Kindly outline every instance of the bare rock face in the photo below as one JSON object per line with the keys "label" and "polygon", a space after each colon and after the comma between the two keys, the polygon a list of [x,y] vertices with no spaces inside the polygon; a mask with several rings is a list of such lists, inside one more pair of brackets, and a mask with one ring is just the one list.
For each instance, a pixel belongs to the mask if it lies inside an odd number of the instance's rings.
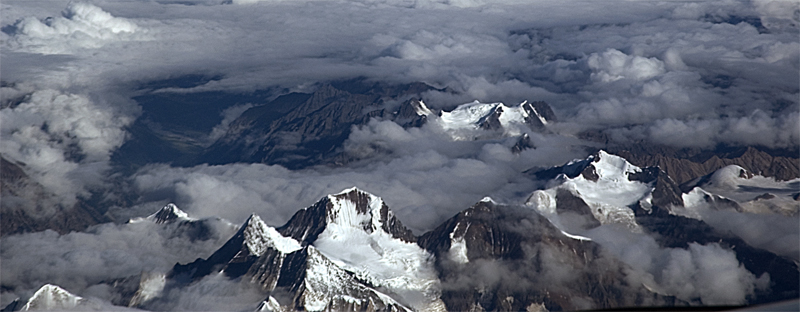
{"label": "bare rock face", "polygon": [[[521,311],[531,307],[543,307],[549,310],[600,309],[615,307],[649,305],[670,305],[681,304],[671,297],[664,297],[650,292],[641,285],[631,285],[626,282],[624,272],[626,265],[604,254],[600,246],[590,241],[580,240],[566,236],[540,215],[528,209],[498,205],[490,201],[482,201],[456,215],[434,230],[421,236],[418,243],[436,256],[436,262],[443,285],[442,298],[449,311]],[[562,272],[567,274],[556,276],[553,272]]]}
{"label": "bare rock face", "polygon": [[80,199],[73,205],[69,207],[63,207],[54,194],[50,193],[40,184],[27,175],[21,166],[0,157],[0,202],[0,236],[51,229],[61,234],[83,230],[92,225],[111,221],[106,217],[93,205],[87,204],[84,200]]}
{"label": "bare rock face", "polygon": [[[331,199],[336,199],[348,201],[354,204],[354,208],[357,213],[365,215],[375,213],[382,230],[394,237],[407,242],[415,242],[416,238],[411,231],[404,226],[389,210],[385,203],[381,203],[381,208],[377,211],[370,211],[370,203],[371,195],[355,188],[339,194],[331,195],[322,199],[310,207],[300,210],[284,225],[277,229],[284,236],[291,237],[304,244],[309,244],[317,239],[317,238],[325,229],[329,220],[335,218],[338,212],[334,209],[334,204]],[[365,225],[365,231],[370,231],[379,230],[370,228],[371,225]]]}
{"label": "bare rock face", "polygon": [[260,308],[291,311],[298,310],[329,311],[351,310],[356,311],[408,311],[407,307],[383,293],[354,273],[333,262],[313,245],[331,224],[352,226],[367,233],[381,231],[412,246],[416,238],[392,214],[380,198],[354,188],[341,193],[327,196],[310,207],[298,211],[292,219],[278,230],[267,225],[256,215],[252,215],[241,227],[237,233],[209,257],[186,264],[176,264],[167,277],[172,287],[181,287],[195,283],[214,273],[221,273],[231,279],[238,279],[262,291],[266,298]]}
{"label": "bare rock face", "polygon": [[534,130],[540,130],[545,128],[545,124],[551,122],[557,121],[557,118],[549,104],[543,101],[536,101],[532,102],[525,102],[521,107],[527,112],[526,123]]}
{"label": "bare rock face", "polygon": [[519,138],[515,144],[512,148],[512,152],[516,154],[518,154],[525,150],[530,149],[535,149],[535,146],[531,140],[529,135],[525,132],[523,135],[519,137]]}
{"label": "bare rock face", "polygon": [[641,147],[634,148],[630,147],[616,147],[609,150],[626,159],[633,164],[641,167],[652,166],[657,166],[663,170],[679,185],[694,179],[708,174],[716,170],[729,165],[737,165],[754,174],[769,177],[773,177],[777,180],[783,181],[800,178],[800,160],[796,157],[790,157],[777,155],[772,157],[768,152],[752,147],[740,148],[730,152],[720,152],[709,155],[705,154],[676,151],[672,149],[652,147],[651,148]]}
{"label": "bare rock face", "polygon": [[[398,112],[384,109],[385,100],[413,97],[433,88],[422,83],[414,83],[406,85],[390,86],[379,84],[372,85],[359,81],[324,84],[312,93],[292,93],[281,96],[269,103],[249,109],[232,122],[227,133],[199,157],[198,163],[218,164],[240,162],[279,164],[293,169],[319,163],[331,158],[349,135],[352,126],[365,124],[373,117],[393,118]],[[413,116],[408,108],[398,107],[406,118]],[[422,122],[415,119],[407,121]]]}

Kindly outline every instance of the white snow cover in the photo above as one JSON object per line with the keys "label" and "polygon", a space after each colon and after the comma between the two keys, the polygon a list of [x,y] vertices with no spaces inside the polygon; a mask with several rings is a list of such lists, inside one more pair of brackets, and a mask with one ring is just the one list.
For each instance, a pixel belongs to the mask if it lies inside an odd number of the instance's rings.
{"label": "white snow cover", "polygon": [[248,248],[251,254],[257,256],[261,256],[268,248],[272,247],[283,253],[287,254],[293,252],[302,248],[299,242],[291,238],[283,236],[272,227],[268,226],[258,215],[252,214],[249,219],[245,222],[243,234],[245,239],[245,244]]}
{"label": "white snow cover", "polygon": [[[499,109],[502,111],[499,117],[500,123],[506,133],[512,135],[519,135],[520,130],[516,129],[515,125],[523,125],[528,114],[522,107],[527,101],[522,102],[520,105],[508,107],[501,103],[482,103],[478,101],[460,105],[449,112],[442,112],[440,117],[434,120],[438,124],[456,140],[468,140],[473,138],[469,133],[480,128],[480,121],[492,114]],[[546,125],[546,120],[540,116],[536,116]]]}
{"label": "white snow cover", "polygon": [[467,247],[465,241],[463,237],[458,237],[460,238],[451,239],[451,245],[448,254],[449,258],[454,262],[464,264],[470,262],[467,253]]}
{"label": "white snow cover", "polygon": [[326,258],[322,253],[312,246],[308,246],[308,263],[305,280],[306,286],[306,292],[304,298],[304,306],[306,310],[313,311],[320,311],[324,309],[331,300],[338,298],[344,299],[353,302],[361,302],[368,299],[360,299],[352,297],[342,293],[355,290],[366,291],[370,291],[377,295],[385,304],[396,304],[401,307],[394,299],[378,291],[372,290],[357,284],[353,284],[347,282],[351,277],[335,263]]}
{"label": "white snow cover", "polygon": [[84,300],[84,299],[67,291],[56,285],[46,284],[39,289],[27,302],[21,311],[42,310],[61,310],[74,308]]}
{"label": "white snow cover", "polygon": [[[448,254],[449,258],[454,261],[458,263],[464,264],[469,262],[468,254],[468,250],[463,236],[455,237],[455,233],[458,232],[460,227],[464,226],[465,228],[462,233],[466,233],[470,225],[471,224],[467,224],[459,222],[454,228],[452,232],[449,234],[451,241],[451,245]],[[483,201],[487,199],[492,200],[488,197],[485,197]]]}
{"label": "white snow cover", "polygon": [[628,180],[628,174],[642,172],[640,168],[629,163],[623,158],[613,155],[601,150],[592,163],[599,178],[596,182],[586,179],[580,175],[563,183],[560,187],[567,189],[575,195],[583,199],[591,209],[596,219],[603,224],[612,223],[623,223],[633,230],[640,230],[635,221],[633,212],[628,206],[646,198],[652,190],[648,184]]}
{"label": "white snow cover", "polygon": [[536,210],[540,214],[547,218],[549,222],[555,226],[565,235],[570,238],[579,240],[588,241],[592,239],[583,236],[572,234],[567,232],[561,222],[556,210],[557,205],[555,193],[557,189],[553,188],[546,190],[538,190],[533,192],[528,198],[526,205]]}
{"label": "white snow cover", "polygon": [[601,224],[618,223],[628,226],[634,232],[642,231],[635,221],[634,213],[628,206],[641,201],[646,206],[652,199],[651,193],[652,189],[650,185],[628,179],[628,173],[642,172],[640,168],[629,163],[624,159],[601,150],[598,155],[588,158],[592,163],[598,176],[597,181],[588,180],[581,175],[571,179],[561,174],[559,178],[564,180],[561,185],[545,190],[536,190],[529,197],[526,205],[535,209],[547,218],[565,234],[573,238],[584,240],[589,240],[587,238],[568,233],[560,223],[556,210],[556,192],[559,188],[567,190],[577,197],[582,198],[591,209],[592,214]]}
{"label": "white snow cover", "polygon": [[414,102],[413,106],[417,115],[422,116],[426,116],[433,115],[433,113],[426,105],[423,101],[419,100]]}
{"label": "white snow cover", "polygon": [[257,311],[261,312],[272,311],[282,311],[281,306],[279,302],[273,296],[269,296],[267,300],[263,301],[256,310]]}
{"label": "white snow cover", "polygon": [[[380,211],[384,204],[381,198],[354,188],[350,188],[338,194],[327,196],[333,205],[326,228],[313,244],[320,252],[345,269],[354,273],[359,277],[378,287],[383,287],[396,294],[415,309],[422,309],[438,300],[437,298],[439,282],[431,263],[432,256],[417,245],[394,238],[383,230],[380,218]],[[355,191],[369,195],[369,208],[366,214],[357,213],[355,203],[345,199],[341,199],[336,196]],[[419,298],[425,298],[421,303]]]}
{"label": "white snow cover", "polygon": [[157,215],[165,213],[174,215],[178,218],[176,219],[181,221],[185,220],[189,221],[194,220],[198,220],[190,217],[187,213],[178,208],[175,204],[169,203],[158,211],[146,217],[142,218],[141,217],[137,218],[130,219],[127,223],[136,223],[144,221],[151,221],[153,222],[157,220]]}
{"label": "white snow cover", "polygon": [[[744,211],[752,213],[779,213],[789,215],[796,215],[800,209],[800,205],[791,197],[799,191],[800,178],[788,181],[777,181],[773,178],[750,174],[742,167],[735,165],[730,165],[713,172],[707,182],[700,186],[695,187],[691,192],[682,195],[687,211],[695,211],[699,206],[707,204],[706,196],[715,195],[736,201]],[[763,198],[765,194],[771,195],[770,198]],[[741,176],[743,172],[745,177]]]}

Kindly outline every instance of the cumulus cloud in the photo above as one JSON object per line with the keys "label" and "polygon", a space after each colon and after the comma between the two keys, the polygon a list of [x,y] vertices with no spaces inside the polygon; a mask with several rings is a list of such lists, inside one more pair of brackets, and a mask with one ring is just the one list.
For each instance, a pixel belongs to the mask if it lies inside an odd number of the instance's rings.
{"label": "cumulus cloud", "polygon": [[60,92],[56,90],[40,90],[32,93],[19,105],[0,110],[0,129],[3,141],[0,152],[10,160],[23,164],[27,174],[50,191],[61,197],[67,205],[74,204],[76,196],[87,196],[88,187],[97,186],[103,182],[110,166],[109,161],[112,152],[122,145],[126,137],[124,127],[132,122],[132,118],[120,113],[113,108],[97,103],[85,95]]}
{"label": "cumulus cloud", "polygon": [[626,277],[634,284],[641,284],[659,293],[675,296],[679,299],[695,304],[710,305],[732,305],[743,304],[754,295],[757,289],[766,289],[769,284],[769,273],[757,277],[746,269],[737,259],[735,253],[715,243],[705,245],[690,243],[688,249],[674,248],[661,248],[652,237],[630,232],[626,229],[619,228],[612,225],[604,225],[587,232],[588,236],[600,244],[621,260],[633,268]]}
{"label": "cumulus cloud", "polygon": [[112,224],[103,224],[83,232],[75,232],[63,235],[49,231],[4,237],[0,246],[0,254],[3,264],[0,270],[4,287],[10,287],[9,291],[3,290],[1,304],[6,304],[18,297],[27,298],[45,283],[55,284],[79,296],[87,294],[106,300],[112,299],[101,294],[111,294],[97,287],[89,288],[102,282],[113,283],[114,279],[126,278],[144,272],[167,273],[176,262],[187,263],[199,257],[206,257],[233,235],[235,229],[224,222],[214,221],[207,223],[210,231],[208,240],[195,240],[189,235],[181,234],[174,225],[160,225],[146,221],[144,222],[116,225]]}
{"label": "cumulus cloud", "polygon": [[507,201],[521,201],[536,184],[520,172],[539,164],[555,165],[578,157],[583,153],[581,149],[573,149],[560,138],[536,135],[531,138],[546,147],[524,151],[517,156],[511,152],[514,140],[500,140],[452,142],[440,128],[430,127],[404,129],[393,122],[372,120],[368,125],[354,131],[345,143],[345,150],[348,155],[371,159],[367,161],[356,161],[346,166],[337,168],[315,167],[293,172],[277,165],[251,164],[237,164],[183,168],[155,165],[142,168],[133,178],[132,186],[143,202],[175,201],[189,212],[201,216],[219,216],[232,220],[243,220],[251,213],[257,213],[273,226],[283,225],[297,210],[309,206],[324,196],[355,186],[382,197],[405,225],[419,232],[429,229],[488,195]]}
{"label": "cumulus cloud", "polygon": [[[17,105],[0,108],[3,156],[26,164],[28,173],[69,202],[101,183],[108,173],[110,155],[126,141],[126,129],[140,113],[129,98],[145,92],[136,88],[142,83],[193,74],[221,77],[181,92],[218,91],[303,90],[317,82],[357,77],[392,82],[423,81],[446,90],[423,94],[431,108],[447,108],[474,100],[516,103],[522,100],[547,100],[562,121],[551,129],[571,135],[588,129],[601,130],[617,142],[655,143],[680,147],[712,147],[720,143],[796,148],[800,135],[797,128],[800,60],[797,3],[787,1],[695,2],[605,1],[601,3],[550,1],[337,1],[308,3],[293,1],[233,1],[231,6],[214,1],[186,5],[180,1],[99,1],[94,2],[4,1],[0,13],[6,23],[0,36],[4,82],[27,84],[31,90],[3,89],[3,96],[31,94]],[[354,185],[383,197],[403,222],[417,231],[428,229],[487,195],[510,201],[526,196],[537,184],[519,172],[533,166],[551,166],[585,156],[570,136],[530,134],[537,148],[514,155],[508,149],[514,142],[501,139],[454,143],[433,126],[407,130],[389,121],[376,120],[354,130],[342,149],[351,162],[340,168],[315,167],[297,171],[263,164],[239,164],[177,168],[153,163],[130,177],[135,206],[112,209],[116,217],[147,214],[168,200],[199,216],[220,215],[236,222],[255,211],[272,225],[280,225],[295,212],[326,195]],[[737,302],[750,294],[759,281],[730,259],[730,252],[712,244],[681,250],[654,249],[650,242],[619,247],[616,253],[649,274],[652,284],[703,302]],[[87,245],[112,247],[91,233],[60,236],[48,232],[10,238],[3,242],[3,268],[26,268],[23,258],[13,258],[26,238],[53,251],[59,243],[77,250]],[[118,264],[122,271],[104,274],[115,277],[134,270],[124,261],[93,250],[92,257],[111,260],[96,265]],[[226,109],[222,122],[209,134],[212,140],[225,131],[227,124],[247,106]],[[697,273],[714,267],[715,262],[733,283]],[[704,288],[717,284],[731,296]],[[63,255],[53,252],[38,256],[61,259]],[[291,145],[293,134],[287,132],[285,144]],[[3,277],[25,278],[4,271]],[[695,288],[679,290],[681,283]]]}
{"label": "cumulus cloud", "polygon": [[133,34],[142,30],[133,22],[124,18],[115,17],[99,7],[89,3],[81,2],[71,2],[59,17],[48,17],[41,20],[34,17],[25,17],[6,29],[13,34],[13,39],[9,43],[16,49],[45,54],[69,53],[74,48],[99,48],[109,42],[134,39]]}
{"label": "cumulus cloud", "polygon": [[224,110],[221,114],[223,118],[221,122],[213,128],[211,132],[208,137],[209,145],[224,135],[228,130],[231,122],[232,122],[247,110],[253,106],[253,104],[248,103],[246,104],[236,105],[228,108]]}

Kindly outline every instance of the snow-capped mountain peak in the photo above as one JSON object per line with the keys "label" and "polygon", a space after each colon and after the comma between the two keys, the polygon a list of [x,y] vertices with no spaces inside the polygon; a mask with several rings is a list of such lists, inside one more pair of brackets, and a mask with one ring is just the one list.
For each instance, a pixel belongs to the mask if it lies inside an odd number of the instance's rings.
{"label": "snow-capped mountain peak", "polygon": [[631,173],[641,172],[641,168],[631,164],[625,158],[610,154],[603,150],[601,150],[595,155],[589,157],[592,159],[592,164],[595,168],[595,171],[600,178],[611,179],[618,179],[623,178],[627,179],[627,175]]}
{"label": "snow-capped mountain peak", "polygon": [[535,191],[529,198],[527,205],[535,209],[545,216],[565,233],[575,230],[559,220],[558,215],[564,209],[589,213],[599,224],[616,223],[624,224],[634,231],[639,231],[640,227],[635,220],[634,211],[629,207],[643,201],[646,205],[651,201],[652,185],[638,180],[633,176],[642,172],[642,169],[630,163],[623,158],[601,150],[583,160],[576,160],[561,167],[562,172],[555,179],[559,184],[549,189]]}
{"label": "snow-capped mountain peak", "polygon": [[74,308],[84,300],[82,297],[73,294],[56,285],[47,284],[43,286],[30,298],[22,309],[22,311],[41,310],[61,310]]}
{"label": "snow-capped mountain peak", "polygon": [[155,222],[153,223],[160,224],[171,223],[177,221],[195,221],[196,219],[192,218],[185,212],[180,209],[173,203],[169,203],[160,209],[156,212],[146,217],[140,217],[134,218],[129,220],[128,223],[136,223],[146,221]]}
{"label": "snow-capped mountain peak", "polygon": [[326,196],[330,204],[327,210],[327,220],[328,226],[334,224],[348,227],[359,228],[370,232],[376,230],[381,229],[384,221],[381,214],[381,210],[385,205],[381,198],[366,192],[362,191],[355,187],[353,187],[336,194]]}
{"label": "snow-capped mountain peak", "polygon": [[193,220],[189,215],[180,209],[173,203],[169,203],[158,211],[145,218],[148,220],[150,220],[158,224],[168,223],[176,221]]}
{"label": "snow-capped mountain peak", "polygon": [[240,230],[244,237],[244,244],[253,256],[260,256],[270,247],[274,248],[283,253],[287,254],[293,252],[302,248],[299,242],[289,237],[285,237],[278,233],[276,229],[267,225],[258,215],[252,214],[245,222]]}
{"label": "snow-capped mountain peak", "polygon": [[[415,309],[422,309],[437,303],[437,299],[434,295],[438,286],[438,279],[430,261],[430,254],[418,246],[412,233],[398,221],[381,198],[354,187],[325,197],[313,206],[300,211],[280,230],[311,245],[332,262],[372,285],[382,287],[400,296]],[[307,234],[311,232],[319,234]]]}
{"label": "snow-capped mountain peak", "polygon": [[443,111],[435,121],[446,131],[452,135],[454,139],[469,139],[478,134],[471,134],[470,131],[481,130],[501,130],[505,133],[512,135],[517,135],[521,134],[520,126],[539,131],[545,128],[547,124],[555,120],[555,116],[549,106],[544,102],[531,102],[525,101],[515,106],[507,106],[502,103],[482,103],[478,101],[460,105],[450,112]]}

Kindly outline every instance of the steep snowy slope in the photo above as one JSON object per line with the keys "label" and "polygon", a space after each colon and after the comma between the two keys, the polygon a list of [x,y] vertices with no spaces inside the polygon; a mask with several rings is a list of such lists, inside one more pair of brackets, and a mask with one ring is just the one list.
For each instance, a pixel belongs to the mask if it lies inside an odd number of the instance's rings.
{"label": "steep snowy slope", "polygon": [[[364,240],[373,239],[375,248],[386,248],[385,254],[391,255],[399,252],[390,247],[400,249],[400,255],[407,255],[401,247],[391,245],[391,241],[381,240],[381,236],[366,237],[352,230],[354,226],[388,236],[384,229],[392,218],[380,199],[352,189],[356,201],[347,201],[347,193],[332,195],[322,200],[330,205],[330,213],[321,216],[332,229],[323,228],[320,236],[330,254],[343,257],[334,261],[306,241],[299,241],[283,235],[263,222],[257,215],[252,215],[229,241],[207,259],[201,259],[186,265],[177,264],[167,278],[180,287],[200,281],[204,277],[214,273],[221,273],[232,279],[239,279],[261,289],[267,298],[260,307],[264,309],[301,309],[315,311],[323,310],[336,311],[343,309],[390,311],[405,311],[405,306],[373,287],[382,286],[373,283],[383,282],[388,290],[393,285],[403,285],[394,288],[405,289],[419,280],[424,284],[425,279],[415,279],[412,260],[409,271],[403,276],[389,269],[404,269],[403,263],[379,263],[356,272],[346,270],[357,268],[352,261],[364,261],[351,251],[363,247],[370,248],[370,242],[365,246],[359,246]],[[359,203],[368,203],[357,199],[371,199],[376,213],[365,218],[363,213],[373,210],[363,210]],[[312,228],[306,227],[296,231],[307,234]],[[350,244],[348,249],[339,242]],[[403,243],[415,247],[413,243]],[[373,257],[368,260],[380,260]]]}
{"label": "steep snowy slope", "polygon": [[[745,225],[742,231],[727,227],[728,222],[720,222],[721,215],[708,215],[716,219],[711,223],[705,222],[698,210],[692,210],[700,204],[712,204],[721,209],[737,209],[742,206],[736,200],[713,194],[696,187],[689,194],[682,194],[678,185],[658,167],[640,168],[632,165],[622,158],[600,151],[586,159],[574,161],[563,166],[537,171],[532,175],[540,179],[549,180],[547,189],[534,191],[530,196],[526,204],[543,214],[555,225],[564,232],[599,239],[613,249],[618,247],[618,239],[625,240],[634,237],[653,239],[660,249],[681,253],[698,249],[718,249],[735,256],[739,266],[747,270],[746,275],[768,280],[771,288],[753,287],[747,303],[767,302],[797,297],[799,271],[795,262],[777,254],[754,246],[744,240],[755,228]],[[699,184],[734,192],[738,196],[742,195],[741,190],[756,185],[765,186],[764,181],[753,180],[741,168],[730,167],[698,181]],[[620,224],[625,226],[627,234],[613,234],[615,230],[606,227],[595,230],[599,225]],[[736,220],[751,219],[755,216],[735,215]],[[700,303],[714,301],[709,298],[701,298]],[[684,300],[697,300],[683,295],[678,296]],[[744,302],[744,298],[740,296],[736,302]],[[763,187],[750,195],[763,191]],[[680,294],[673,290],[670,294]]]}
{"label": "steep snowy slope", "polygon": [[438,300],[439,285],[431,260],[431,255],[415,244],[415,237],[394,216],[383,201],[378,197],[352,187],[337,194],[327,196],[313,206],[299,211],[280,231],[315,246],[319,251],[344,269],[354,273],[356,277],[374,286],[393,294],[401,301],[416,309],[435,309],[440,304]]}
{"label": "steep snowy slope", "polygon": [[41,287],[27,302],[23,308],[22,311],[41,310],[61,310],[74,308],[84,300],[83,298],[75,295],[57,286],[48,284]]}
{"label": "steep snowy slope", "polygon": [[[587,220],[579,220],[571,213],[586,217],[588,213],[601,224],[615,223],[624,225],[633,231],[641,231],[635,219],[635,214],[631,206],[639,205],[647,210],[652,204],[652,194],[656,187],[650,183],[644,183],[636,178],[643,173],[642,169],[630,164],[624,159],[601,150],[597,153],[584,160],[574,161],[552,172],[541,174],[555,174],[554,181],[559,185],[545,190],[537,190],[530,195],[527,204],[549,218],[555,224],[568,232],[580,231],[587,224]],[[577,225],[575,221],[580,221]]]}
{"label": "steep snowy slope", "polygon": [[629,267],[605,254],[597,243],[566,235],[538,213],[526,208],[498,204],[487,198],[458,214],[430,232],[420,237],[419,244],[436,255],[436,264],[442,278],[443,289],[442,298],[449,311],[525,311],[595,309],[630,306],[673,305],[682,303],[673,298],[662,296],[649,290],[642,283],[631,283],[626,277]]}
{"label": "steep snowy slope", "polygon": [[555,116],[547,103],[543,102],[529,102],[525,101],[518,105],[509,107],[501,103],[482,103],[476,102],[460,105],[450,112],[443,111],[438,118],[432,118],[433,122],[439,125],[456,140],[471,140],[488,135],[481,130],[492,130],[501,131],[505,134],[514,136],[522,134],[526,128],[536,131],[543,131],[549,122],[555,121]]}
{"label": "steep snowy slope", "polygon": [[688,193],[683,195],[683,199],[686,204],[686,208],[690,210],[697,208],[701,205],[714,209],[733,209],[746,212],[765,214],[775,213],[790,216],[797,216],[800,204],[800,179],[785,181],[777,181],[773,178],[769,178],[753,174],[738,165],[729,165],[710,174],[696,179],[687,183],[684,188],[691,189]]}

